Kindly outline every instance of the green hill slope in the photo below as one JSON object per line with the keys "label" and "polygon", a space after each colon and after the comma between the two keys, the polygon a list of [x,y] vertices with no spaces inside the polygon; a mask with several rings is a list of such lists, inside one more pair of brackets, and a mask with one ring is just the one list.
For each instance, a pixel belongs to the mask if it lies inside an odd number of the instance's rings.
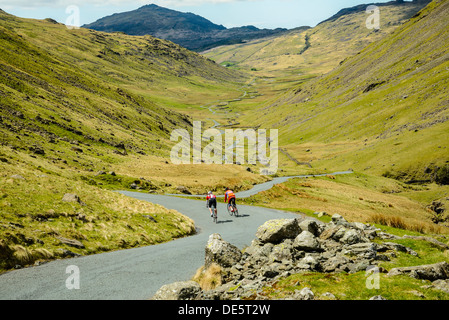
{"label": "green hill slope", "polygon": [[331,72],[314,80],[305,83],[286,94],[274,103],[267,104],[247,119],[258,118],[263,127],[279,128],[281,137],[289,152],[302,161],[311,161],[314,167],[344,169],[351,168],[377,174],[400,177],[409,180],[445,180],[449,158],[449,130],[448,126],[449,112],[448,88],[449,76],[449,1],[434,1],[390,35],[368,46],[358,54],[346,60]]}
{"label": "green hill slope", "polygon": [[[2,116],[1,125],[3,143],[18,148],[27,148],[37,142],[46,145],[60,140],[86,142],[107,146],[122,146],[126,140],[126,149],[151,153],[163,147],[168,150],[159,140],[169,138],[168,134],[173,128],[191,126],[190,120],[186,116],[166,110],[165,107],[194,104],[194,99],[214,99],[225,87],[231,91],[236,89],[245,78],[172,43],[150,37],[132,37],[124,35],[110,35],[84,29],[68,30],[65,26],[46,21],[34,21],[16,18],[6,14],[1,14],[0,53],[0,84]],[[50,148],[44,148],[51,155]],[[15,139],[18,134],[22,139]]]}
{"label": "green hill slope", "polygon": [[360,51],[367,45],[389,34],[423,8],[430,1],[410,2],[391,1],[391,2],[375,4],[380,9],[380,30],[370,30],[366,28],[366,20],[371,15],[366,12],[367,4],[345,9],[313,28],[301,27],[282,35],[251,41],[247,43],[215,48],[205,52],[206,56],[223,65],[231,65],[235,68],[240,68],[246,70],[257,70],[256,75],[263,76],[282,76],[289,75],[293,77],[299,74],[316,76],[328,72],[338,65],[340,61]]}
{"label": "green hill slope", "polygon": [[[195,233],[195,226],[192,220],[176,212],[144,202],[130,199],[106,189],[137,189],[155,192],[163,190],[175,191],[177,186],[197,177],[196,168],[181,167],[165,163],[169,156],[171,130],[192,127],[192,119],[185,114],[177,112],[207,101],[238,96],[245,76],[219,66],[197,54],[172,43],[151,37],[134,37],[121,34],[108,34],[85,29],[70,30],[50,19],[40,21],[17,18],[0,10],[0,270],[32,264],[36,261],[95,253],[158,243]],[[223,172],[231,178],[246,171],[242,168]],[[224,179],[218,173],[215,179]],[[183,176],[179,170],[188,172]]]}

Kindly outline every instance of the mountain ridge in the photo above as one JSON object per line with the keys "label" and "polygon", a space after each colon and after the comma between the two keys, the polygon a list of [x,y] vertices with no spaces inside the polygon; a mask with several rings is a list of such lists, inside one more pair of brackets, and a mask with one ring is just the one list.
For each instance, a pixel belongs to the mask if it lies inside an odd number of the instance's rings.
{"label": "mountain ridge", "polygon": [[154,4],[150,4],[128,12],[117,13],[100,19],[92,23],[83,25],[82,27],[105,32],[123,32],[130,35],[151,35],[163,39],[171,41],[193,51],[203,51],[221,45],[237,43],[281,33],[287,30],[282,28],[274,29],[260,29],[253,26],[246,26],[231,28],[227,28],[222,25],[218,25],[198,15],[191,13],[185,13],[158,6]]}

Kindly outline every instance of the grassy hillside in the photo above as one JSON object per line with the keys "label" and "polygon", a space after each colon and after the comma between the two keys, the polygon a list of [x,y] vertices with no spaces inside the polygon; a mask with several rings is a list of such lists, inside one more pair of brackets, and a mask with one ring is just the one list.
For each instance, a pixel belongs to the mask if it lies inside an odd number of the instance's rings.
{"label": "grassy hillside", "polygon": [[[218,99],[229,99],[240,95],[242,86],[249,77],[217,65],[213,62],[172,43],[151,37],[134,37],[121,34],[108,34],[84,29],[70,30],[50,19],[40,21],[18,18],[0,11],[0,270],[31,264],[36,261],[64,257],[74,254],[88,254],[163,242],[195,232],[194,221],[177,213],[143,202],[126,198],[107,190],[136,189],[147,192],[177,192],[178,186],[184,186],[193,191],[203,191],[211,185],[220,183],[245,188],[263,179],[238,166],[214,167],[210,172],[217,172],[214,176],[202,177],[203,168],[196,166],[174,166],[167,161],[171,147],[170,135],[172,130],[180,128],[191,129],[193,119],[187,114],[191,108],[201,109],[197,105]],[[77,194],[81,201],[63,202],[64,194]],[[79,241],[83,245],[72,246],[61,241],[61,237]]]}
{"label": "grassy hillside", "polygon": [[367,4],[344,10],[338,14],[313,28],[301,27],[282,35],[251,41],[247,43],[230,46],[224,46],[207,51],[205,55],[220,64],[246,70],[256,70],[255,75],[262,76],[283,76],[290,75],[292,79],[300,75],[320,75],[333,69],[339,62],[363,49],[367,45],[389,34],[424,7],[426,3],[407,2],[401,3],[390,2],[382,4],[376,4],[380,7],[381,30],[370,30],[366,28],[366,21],[369,16],[366,12]]}
{"label": "grassy hillside", "polygon": [[330,73],[296,87],[275,102],[266,104],[245,119],[258,119],[258,124],[266,127],[279,128],[282,143],[291,155],[301,161],[310,161],[315,168],[339,169],[348,168],[380,175],[400,176],[408,180],[444,180],[445,172],[444,168],[449,160],[448,129],[448,49],[449,39],[447,15],[449,8],[449,1],[435,1],[390,35],[368,46],[358,54],[348,59]]}

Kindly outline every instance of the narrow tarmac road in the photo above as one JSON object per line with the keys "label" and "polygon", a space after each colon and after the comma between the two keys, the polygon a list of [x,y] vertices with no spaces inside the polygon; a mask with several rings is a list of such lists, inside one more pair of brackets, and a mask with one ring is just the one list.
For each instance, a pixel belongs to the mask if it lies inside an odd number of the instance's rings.
{"label": "narrow tarmac road", "polygon": [[[249,206],[239,206],[240,217],[229,216],[224,203],[219,203],[219,224],[214,224],[205,205],[205,201],[198,201],[173,197],[131,192],[120,192],[124,195],[159,204],[167,208],[176,210],[190,217],[195,221],[198,233],[195,235],[158,245],[62,260],[53,261],[43,265],[12,271],[0,275],[0,300],[16,299],[25,300],[138,300],[149,299],[163,285],[177,281],[189,280],[204,263],[204,249],[210,234],[218,233],[227,241],[237,246],[241,249],[249,245],[254,238],[258,227],[270,219],[295,218],[297,214],[281,211]],[[75,266],[79,268],[80,289],[70,289],[66,288],[66,282],[71,274],[66,272],[67,266]],[[243,197],[271,188],[273,184],[283,182],[284,178],[257,186],[251,191],[239,195]]]}

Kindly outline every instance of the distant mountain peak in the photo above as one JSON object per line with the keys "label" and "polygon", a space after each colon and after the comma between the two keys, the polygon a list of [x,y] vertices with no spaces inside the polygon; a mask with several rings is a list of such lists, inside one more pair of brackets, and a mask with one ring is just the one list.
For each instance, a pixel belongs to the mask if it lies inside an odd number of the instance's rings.
{"label": "distant mountain peak", "polygon": [[269,29],[260,30],[254,26],[250,26],[228,29],[222,25],[216,24],[201,16],[191,13],[186,13],[166,8],[153,4],[148,4],[133,11],[118,13],[100,19],[95,22],[82,26],[94,30],[108,32],[123,32],[130,35],[149,35],[171,41],[192,50],[199,51],[205,50],[220,45],[237,43],[250,39],[255,39],[277,34],[287,29],[267,30]]}

